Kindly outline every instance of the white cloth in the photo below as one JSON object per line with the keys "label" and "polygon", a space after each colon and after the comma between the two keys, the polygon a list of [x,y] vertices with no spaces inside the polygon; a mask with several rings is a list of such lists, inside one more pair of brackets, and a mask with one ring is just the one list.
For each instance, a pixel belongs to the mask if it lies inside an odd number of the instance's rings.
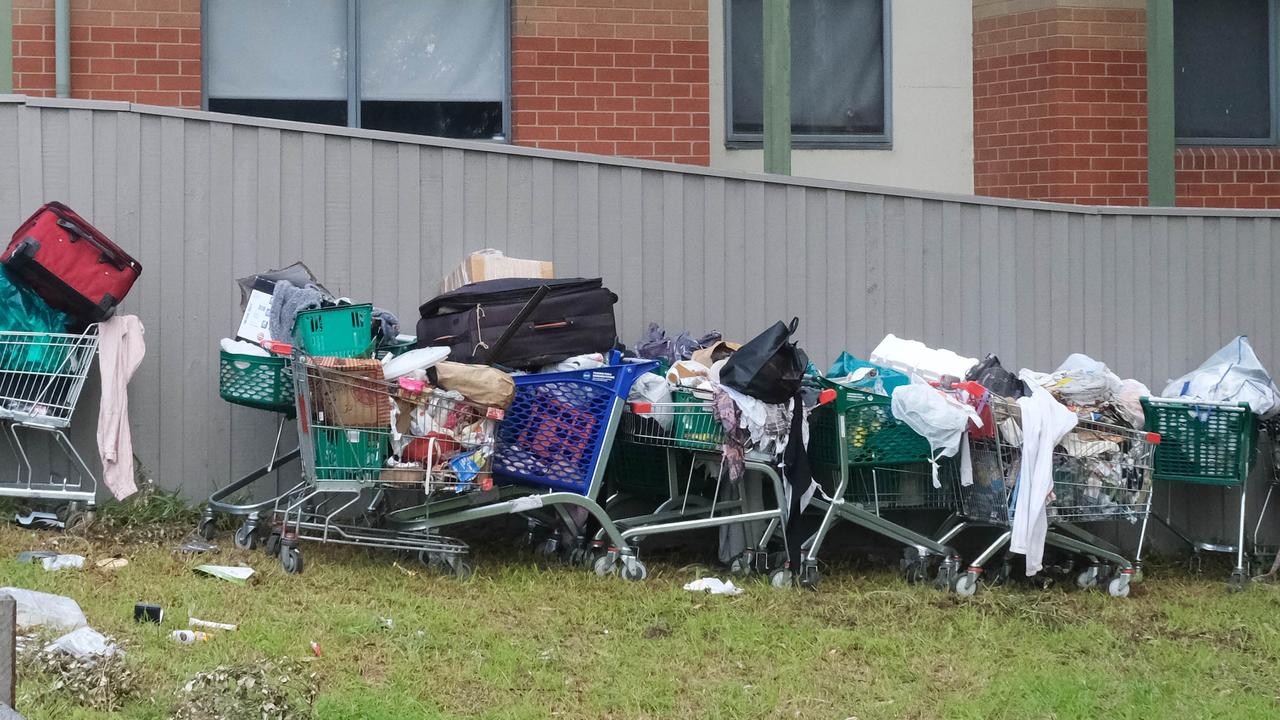
{"label": "white cloth", "polygon": [[103,480],[116,499],[121,500],[137,492],[134,476],[134,461],[128,412],[128,383],[145,356],[144,327],[137,316],[113,316],[99,324],[99,365],[101,377],[101,399],[98,422],[97,439],[103,470]]}
{"label": "white cloth", "polygon": [[[1022,450],[1010,551],[1026,555],[1026,575],[1034,575],[1042,569],[1043,550],[1048,527],[1046,506],[1053,489],[1053,453],[1055,446],[1077,425],[1077,416],[1056,400],[1043,388],[1030,381],[1032,396],[1018,399],[1022,423]],[[1027,381],[1025,370],[1019,376]]]}

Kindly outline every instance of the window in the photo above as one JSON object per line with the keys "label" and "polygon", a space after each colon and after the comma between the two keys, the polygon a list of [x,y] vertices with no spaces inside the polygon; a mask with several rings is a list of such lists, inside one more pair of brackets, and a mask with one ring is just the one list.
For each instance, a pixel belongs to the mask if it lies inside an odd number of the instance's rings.
{"label": "window", "polygon": [[[791,104],[793,142],[796,146],[836,144],[887,144],[890,138],[888,114],[888,13],[886,0],[791,0]],[[762,0],[726,0],[726,71],[727,139],[730,145],[749,146],[761,142],[763,127],[763,33]]]}
{"label": "window", "polygon": [[1180,142],[1206,144],[1276,144],[1280,139],[1280,123],[1277,119],[1277,56],[1278,0],[1174,0],[1175,133]]}
{"label": "window", "polygon": [[207,108],[213,111],[458,138],[486,139],[504,136],[507,116],[508,4],[502,0],[205,0]]}

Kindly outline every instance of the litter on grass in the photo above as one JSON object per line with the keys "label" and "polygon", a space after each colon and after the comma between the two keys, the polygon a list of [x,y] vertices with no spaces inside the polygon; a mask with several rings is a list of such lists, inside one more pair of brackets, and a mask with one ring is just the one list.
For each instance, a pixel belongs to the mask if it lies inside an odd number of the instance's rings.
{"label": "litter on grass", "polygon": [[734,585],[731,581],[722,581],[717,578],[711,577],[701,578],[684,585],[683,589],[688,591],[703,592],[708,592],[713,595],[739,595],[743,593],[743,589]]}
{"label": "litter on grass", "polygon": [[246,582],[255,572],[252,568],[246,567],[223,566],[206,564],[198,566],[194,569],[195,571],[232,582],[243,586]]}
{"label": "litter on grass", "polygon": [[41,558],[41,564],[46,571],[56,571],[66,569],[81,569],[84,565],[85,559],[83,556],[72,554],[60,554],[48,557]]}

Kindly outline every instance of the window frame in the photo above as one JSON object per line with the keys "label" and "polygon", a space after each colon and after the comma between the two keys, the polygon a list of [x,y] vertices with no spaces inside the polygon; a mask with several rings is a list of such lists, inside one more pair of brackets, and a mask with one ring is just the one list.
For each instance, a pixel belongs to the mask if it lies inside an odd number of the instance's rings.
{"label": "window frame", "polygon": [[[883,93],[884,132],[876,134],[845,135],[837,134],[818,134],[792,135],[792,147],[803,149],[876,149],[891,150],[893,145],[892,48],[892,35],[891,0],[880,0],[882,7],[882,33]],[[723,50],[724,54],[723,71],[725,139],[725,147],[729,149],[760,149],[763,145],[763,133],[747,133],[735,132],[733,128],[732,57],[732,0],[723,0]]]}
{"label": "window frame", "polygon": [[[347,10],[347,61],[346,65],[347,79],[347,127],[361,129],[359,71],[359,0],[346,0]],[[503,25],[505,56],[503,64],[503,87],[502,136],[493,138],[475,138],[471,141],[511,144],[512,132],[512,11],[511,2],[507,1],[503,3],[504,15]],[[202,33],[201,42],[201,109],[207,111],[209,102],[208,85],[208,44]],[[207,27],[208,8],[210,0],[200,0],[201,28]]]}
{"label": "window frame", "polygon": [[[1269,105],[1270,111],[1270,136],[1265,138],[1208,138],[1175,136],[1175,146],[1214,147],[1269,147],[1280,146],[1280,0],[1268,0],[1268,20],[1270,44],[1268,61],[1270,77],[1269,87],[1270,91]],[[1176,111],[1177,96],[1175,91],[1174,102]]]}

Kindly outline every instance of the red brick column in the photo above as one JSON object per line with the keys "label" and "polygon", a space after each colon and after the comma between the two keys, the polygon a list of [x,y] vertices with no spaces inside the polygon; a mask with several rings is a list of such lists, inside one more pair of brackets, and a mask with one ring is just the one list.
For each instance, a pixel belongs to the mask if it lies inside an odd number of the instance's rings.
{"label": "red brick column", "polygon": [[[117,100],[150,104],[198,108],[201,103],[200,0],[71,0],[71,93],[74,98]],[[14,0],[13,20],[14,92],[36,96],[54,96],[55,92],[54,0]]]}
{"label": "red brick column", "polygon": [[975,159],[975,190],[977,194],[1095,204],[1134,205],[1145,203],[1146,163],[1145,27],[1143,10],[1062,7],[1046,1],[1047,8],[974,20]]}
{"label": "red brick column", "polygon": [[512,110],[513,140],[518,145],[709,165],[709,122],[708,29],[707,0],[513,0]]}

